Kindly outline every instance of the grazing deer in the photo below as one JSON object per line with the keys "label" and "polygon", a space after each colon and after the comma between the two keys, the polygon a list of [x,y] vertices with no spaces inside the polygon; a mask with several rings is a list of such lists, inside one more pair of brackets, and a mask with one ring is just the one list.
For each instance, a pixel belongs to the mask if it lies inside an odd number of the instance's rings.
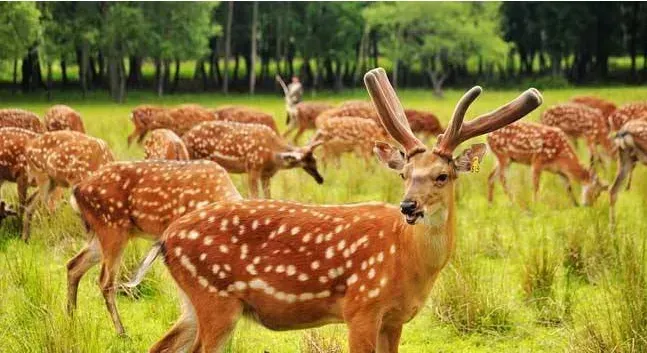
{"label": "grazing deer", "polygon": [[141,142],[147,133],[155,129],[164,128],[168,129],[181,136],[194,126],[202,122],[217,120],[212,112],[207,109],[195,104],[185,104],[177,107],[160,111],[156,113],[152,110],[152,114],[148,116],[148,119],[136,119],[133,113],[133,122],[135,125],[135,130],[128,138],[129,144],[136,136],[138,142]]}
{"label": "grazing deer", "polygon": [[131,113],[130,118],[133,123],[135,128],[133,132],[127,137],[128,146],[132,145],[132,140],[137,139],[137,143],[141,143],[148,131],[169,126],[171,124],[167,115],[163,114],[167,109],[163,107],[150,105],[140,105],[135,107]]}
{"label": "grazing deer", "polygon": [[454,184],[459,172],[469,171],[472,164],[481,159],[486,150],[483,144],[475,145],[453,158],[454,149],[464,141],[500,128],[524,116],[542,103],[540,93],[531,89],[509,104],[495,111],[463,124],[463,118],[468,106],[482,92],[479,87],[473,88],[460,100],[449,128],[433,149],[428,149],[409,129],[403,110],[383,69],[375,69],[366,74],[365,81],[386,130],[403,148],[403,152],[385,143],[376,144],[376,153],[381,160],[404,177],[406,192],[400,208],[380,203],[323,206],[271,200],[243,200],[209,205],[199,212],[193,212],[173,222],[164,233],[162,247],[166,264],[182,292],[184,314],[164,338],[151,348],[150,352],[181,351],[191,345],[194,329],[198,329],[198,339],[193,343],[192,352],[215,352],[222,347],[243,313],[270,329],[282,330],[299,329],[343,322],[348,325],[350,353],[397,352],[403,324],[409,321],[423,308],[435,280],[448,261],[454,246],[456,215],[454,196]]}
{"label": "grazing deer", "polygon": [[628,121],[638,119],[643,119],[647,118],[647,100],[642,102],[638,102],[630,103],[624,105],[619,108],[608,117],[610,127],[612,131],[617,131]]}
{"label": "grazing deer", "polygon": [[28,187],[30,186],[27,171],[26,151],[28,142],[40,135],[32,131],[20,128],[10,127],[0,129],[0,188],[5,181],[14,182],[17,184],[17,190],[19,205],[19,211],[22,213],[26,204]]}
{"label": "grazing deer", "polygon": [[578,96],[571,98],[570,102],[582,104],[601,111],[602,114],[605,119],[617,109],[616,105],[614,103],[595,96]]}
{"label": "grazing deer", "polygon": [[0,128],[9,127],[16,127],[21,128],[32,131],[38,133],[44,132],[44,128],[38,116],[31,112],[25,110],[19,109],[0,109]]}
{"label": "grazing deer", "polygon": [[151,159],[174,160],[188,160],[189,158],[188,152],[181,138],[172,131],[167,129],[156,129],[151,132],[144,142],[145,159],[149,160]]}
{"label": "grazing deer", "polygon": [[336,117],[341,117],[348,116],[360,118],[371,119],[379,124],[379,119],[378,114],[374,107],[369,102],[359,101],[349,101],[336,108],[328,109],[317,116],[315,120],[315,126],[319,129],[324,120]]}
{"label": "grazing deer", "polygon": [[221,165],[230,173],[247,173],[249,193],[252,198],[258,198],[258,185],[260,180],[265,197],[270,199],[270,180],[280,169],[288,169],[300,167],[313,177],[318,184],[323,184],[323,177],[319,174],[313,151],[320,143],[312,143],[303,147],[291,146],[272,130],[265,126],[257,124],[247,124],[232,122],[215,121],[203,123],[193,128],[183,136],[183,140],[189,152],[191,159],[206,159],[214,161]]}
{"label": "grazing deer", "polygon": [[228,121],[242,123],[253,123],[267,126],[268,127],[278,134],[278,129],[272,115],[253,108],[242,106],[224,106],[210,111],[216,116],[216,120],[223,121]]}
{"label": "grazing deer", "polygon": [[44,121],[47,131],[71,130],[85,133],[85,128],[82,120],[80,114],[68,106],[64,105],[54,105],[44,114]]}
{"label": "grazing deer", "polygon": [[628,178],[627,187],[628,190],[631,182],[631,174],[637,162],[647,165],[647,120],[630,120],[617,133],[614,142],[618,148],[619,152],[618,161],[618,170],[610,191],[610,219],[612,226],[615,222],[615,214],[614,210],[617,199],[617,195],[624,180]]}
{"label": "grazing deer", "polygon": [[609,130],[607,121],[599,109],[595,109],[582,104],[567,103],[553,106],[544,111],[541,116],[541,122],[546,125],[560,128],[570,139],[585,138],[590,155],[591,166],[595,160],[602,161],[597,146],[601,146],[607,156],[614,156],[614,147],[609,136]]}
{"label": "grazing deer", "polygon": [[535,123],[523,122],[518,122],[491,133],[487,137],[487,142],[491,150],[497,159],[497,165],[488,177],[488,200],[492,202],[495,179],[497,175],[506,193],[512,202],[513,198],[506,184],[505,172],[512,162],[530,165],[532,170],[533,194],[533,200],[536,201],[540,183],[540,177],[543,170],[547,170],[557,174],[564,180],[567,191],[576,207],[577,201],[572,189],[572,182],[577,181],[583,184],[582,195],[582,204],[588,206],[595,202],[600,193],[609,187],[598,179],[593,168],[588,170],[581,165],[565,133],[560,129]]}
{"label": "grazing deer", "polygon": [[1,225],[4,219],[13,216],[17,216],[18,214],[13,208],[4,201],[0,201],[0,225]]}
{"label": "grazing deer", "polygon": [[73,186],[81,181],[106,164],[113,161],[114,157],[108,146],[104,141],[76,131],[54,131],[45,133],[30,140],[26,148],[27,172],[30,180],[35,182],[38,188],[37,192],[30,196],[27,202],[23,222],[22,237],[24,241],[28,241],[30,234],[30,223],[34,212],[40,200],[47,204],[56,189]]}
{"label": "grazing deer", "polygon": [[285,99],[287,116],[286,124],[289,128],[284,132],[283,136],[287,138],[295,129],[297,131],[292,140],[297,143],[302,134],[307,130],[316,128],[315,123],[315,119],[324,111],[334,108],[332,104],[321,102],[302,102],[298,99],[294,99],[294,96],[278,74],[276,78],[283,90]]}
{"label": "grazing deer", "polygon": [[213,202],[225,200],[239,200],[241,197],[224,169],[215,163],[208,161],[137,161],[111,163],[74,187],[70,202],[80,215],[88,231],[95,235],[79,253],[67,263],[68,285],[68,312],[72,313],[76,306],[78,285],[84,274],[97,263],[101,261],[101,272],[99,283],[110,315],[117,332],[122,335],[124,331],[115,302],[115,281],[123,251],[128,242],[137,232],[144,233],[157,240],[171,221],[183,215]]}
{"label": "grazing deer", "polygon": [[313,142],[321,142],[321,159],[325,166],[329,161],[333,161],[338,168],[339,166],[342,153],[354,153],[368,162],[372,155],[372,151],[376,141],[390,141],[390,137],[381,126],[369,119],[350,117],[337,117],[324,120],[312,139]]}

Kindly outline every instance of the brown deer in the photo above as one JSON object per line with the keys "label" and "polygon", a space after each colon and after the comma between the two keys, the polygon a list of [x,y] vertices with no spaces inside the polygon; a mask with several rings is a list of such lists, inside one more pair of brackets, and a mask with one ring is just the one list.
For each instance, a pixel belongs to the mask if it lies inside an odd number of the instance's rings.
{"label": "brown deer", "polygon": [[22,213],[26,205],[28,188],[30,186],[27,171],[26,151],[28,142],[40,135],[32,131],[20,128],[9,127],[0,129],[0,188],[5,181],[17,183],[17,190],[19,206],[18,210]]}
{"label": "brown deer", "polygon": [[559,128],[566,133],[568,137],[574,140],[581,138],[585,138],[590,155],[591,166],[596,161],[603,161],[598,151],[598,146],[601,146],[607,156],[613,156],[615,149],[609,137],[609,130],[607,121],[599,109],[592,108],[582,104],[566,103],[553,106],[544,111],[541,116],[541,122],[546,125]]}
{"label": "brown deer", "polygon": [[602,114],[605,119],[617,109],[616,105],[614,103],[595,96],[578,96],[571,98],[570,102],[582,104],[601,111]]}
{"label": "brown deer", "polygon": [[324,120],[331,118],[348,116],[360,118],[371,119],[379,124],[379,119],[378,114],[374,107],[369,102],[359,101],[349,101],[336,108],[328,109],[317,116],[315,120],[315,125],[318,129]]}
{"label": "brown deer", "polygon": [[557,174],[564,180],[567,191],[575,205],[579,205],[572,190],[572,182],[577,181],[583,184],[582,193],[582,204],[586,206],[591,205],[608,186],[598,179],[593,168],[588,170],[581,165],[565,133],[560,129],[535,123],[523,122],[518,122],[491,133],[487,137],[487,142],[491,150],[497,159],[497,165],[488,177],[488,200],[492,202],[495,179],[497,175],[506,193],[512,202],[513,198],[507,186],[505,173],[510,164],[514,162],[532,166],[533,200],[536,201],[540,183],[540,176],[544,169]]}
{"label": "brown deer", "polygon": [[[277,330],[300,329],[334,323],[346,323],[349,329],[350,353],[397,352],[403,324],[409,321],[423,308],[435,280],[448,261],[454,246],[456,215],[453,186],[459,172],[467,171],[486,152],[483,144],[473,145],[456,158],[452,156],[456,147],[464,141],[500,128],[522,117],[541,104],[541,95],[535,90],[530,90],[506,106],[464,124],[463,117],[469,105],[482,91],[479,87],[473,88],[460,100],[449,128],[433,149],[428,149],[409,129],[403,110],[383,69],[375,69],[366,74],[365,81],[387,131],[403,148],[403,152],[385,143],[376,144],[376,152],[380,159],[403,176],[406,190],[400,208],[380,203],[323,206],[271,200],[245,200],[212,204],[198,212],[193,212],[173,222],[164,233],[162,247],[166,264],[182,292],[184,314],[164,338],[151,348],[151,352],[183,351],[193,343],[192,352],[213,352],[221,349],[243,313],[269,328]],[[197,328],[199,339],[192,339]]]}
{"label": "brown deer", "polygon": [[213,202],[225,200],[237,200],[242,199],[225,170],[215,163],[208,161],[135,161],[111,163],[74,187],[70,202],[80,215],[88,231],[94,234],[84,249],[67,263],[68,285],[68,310],[71,314],[76,307],[78,286],[81,279],[90,268],[101,261],[101,272],[99,283],[108,310],[117,332],[121,334],[125,333],[115,302],[115,282],[123,251],[130,239],[143,233],[157,240],[171,221],[183,215]]}
{"label": "brown deer", "polygon": [[339,168],[341,155],[345,153],[354,153],[368,162],[372,156],[372,151],[376,141],[390,141],[390,137],[381,126],[369,119],[350,117],[337,117],[324,120],[312,139],[313,142],[321,142],[321,160],[325,166],[331,160]]}
{"label": "brown deer", "polygon": [[631,182],[631,174],[637,162],[647,165],[647,120],[629,120],[617,133],[614,141],[619,150],[617,175],[616,176],[610,190],[610,220],[612,225],[615,224],[615,205],[617,201],[617,195],[623,182],[628,178],[627,185],[628,190]]}
{"label": "brown deer", "polygon": [[29,141],[26,148],[27,172],[30,180],[35,182],[38,188],[37,192],[31,195],[28,199],[23,220],[22,239],[28,241],[30,234],[30,225],[32,216],[40,200],[47,205],[56,189],[73,186],[81,181],[106,164],[113,161],[114,157],[108,146],[104,141],[76,131],[54,131],[45,133]]}
{"label": "brown deer", "polygon": [[278,134],[278,129],[272,115],[253,108],[242,106],[225,106],[212,110],[212,113],[216,115],[216,120],[223,121],[228,121],[242,123],[253,123],[267,126],[272,130]]}
{"label": "brown deer", "polygon": [[619,108],[608,117],[610,127],[612,131],[617,131],[628,121],[638,119],[643,119],[647,118],[647,100],[642,102],[638,102],[630,103],[624,105]]}
{"label": "brown deer", "polygon": [[181,136],[194,126],[202,122],[217,120],[212,112],[207,109],[195,104],[185,104],[174,108],[157,111],[150,109],[151,113],[147,119],[142,118],[136,119],[134,112],[132,120],[135,125],[135,131],[128,137],[129,145],[136,136],[140,144],[147,133],[155,129],[164,128],[168,129]]}
{"label": "brown deer", "polygon": [[151,159],[174,160],[188,160],[189,158],[188,152],[181,138],[172,131],[167,129],[157,129],[152,131],[148,137],[144,140],[145,159],[149,160]]}
{"label": "brown deer", "polygon": [[319,174],[313,151],[320,143],[312,143],[303,147],[297,147],[290,145],[276,133],[264,125],[231,122],[215,121],[200,124],[185,134],[183,140],[189,152],[190,159],[205,159],[214,161],[222,166],[230,173],[247,173],[249,193],[252,198],[258,198],[258,185],[260,180],[265,198],[271,198],[270,185],[271,178],[281,169],[302,168],[315,179],[318,184],[323,184],[323,177]]}
{"label": "brown deer", "polygon": [[85,133],[85,128],[82,120],[80,114],[68,106],[64,105],[54,105],[44,114],[44,121],[47,131],[70,130]]}
{"label": "brown deer", "polygon": [[131,113],[130,118],[135,128],[133,132],[127,137],[128,147],[132,144],[133,140],[137,139],[137,143],[141,143],[145,137],[148,131],[169,126],[171,123],[168,116],[162,113],[166,111],[166,108],[160,106],[148,105],[140,105],[135,107]]}
{"label": "brown deer", "polygon": [[35,132],[40,133],[44,132],[44,128],[38,116],[31,112],[25,110],[19,109],[0,109],[0,128],[9,127],[16,127],[21,128]]}

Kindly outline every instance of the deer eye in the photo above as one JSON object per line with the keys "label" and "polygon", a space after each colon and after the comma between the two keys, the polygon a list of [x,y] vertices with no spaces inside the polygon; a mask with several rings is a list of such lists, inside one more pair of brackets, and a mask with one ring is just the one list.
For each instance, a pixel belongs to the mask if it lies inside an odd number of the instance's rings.
{"label": "deer eye", "polygon": [[447,181],[448,179],[448,174],[447,174],[444,173],[439,175],[435,178],[435,182],[439,183],[443,183]]}
{"label": "deer eye", "polygon": [[404,173],[399,173],[399,175],[401,178],[401,179],[405,180],[406,179]]}

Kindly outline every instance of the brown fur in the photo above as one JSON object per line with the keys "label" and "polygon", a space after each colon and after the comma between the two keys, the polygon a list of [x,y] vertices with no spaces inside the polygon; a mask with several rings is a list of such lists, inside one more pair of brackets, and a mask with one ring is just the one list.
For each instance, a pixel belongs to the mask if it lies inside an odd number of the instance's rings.
{"label": "brown fur", "polygon": [[111,163],[89,178],[85,179],[74,188],[73,199],[79,213],[90,231],[97,235],[75,257],[68,262],[68,310],[72,311],[76,305],[77,292],[79,281],[88,270],[100,261],[102,265],[100,285],[117,332],[121,334],[124,332],[115,303],[115,281],[122,253],[129,239],[138,231],[158,239],[171,221],[189,212],[216,201],[242,199],[224,169],[215,163],[207,161],[137,161]]}
{"label": "brown fur", "polygon": [[444,132],[444,130],[440,123],[438,119],[434,114],[430,112],[411,109],[405,109],[404,111],[412,131],[417,134],[421,134],[425,139],[434,136],[434,137]]}
{"label": "brown fur", "polygon": [[38,133],[44,132],[44,128],[38,116],[31,112],[25,110],[19,109],[0,109],[0,128],[9,127],[16,127],[21,128],[32,131]]}
{"label": "brown fur", "polygon": [[623,126],[617,133],[614,141],[619,150],[617,174],[611,187],[610,196],[610,216],[611,224],[615,225],[615,214],[614,210],[617,199],[617,195],[623,182],[628,178],[627,185],[627,191],[630,187],[631,183],[631,176],[636,164],[641,163],[647,166],[647,120],[631,120],[626,123]]}
{"label": "brown fur", "polygon": [[600,110],[602,114],[605,119],[617,109],[616,105],[614,103],[595,96],[579,96],[571,98],[571,102],[587,105],[592,108]]}
{"label": "brown fur", "polygon": [[216,119],[213,113],[207,109],[195,104],[185,104],[174,108],[166,109],[158,107],[146,106],[136,108],[133,112],[132,119],[135,126],[135,131],[128,137],[129,145],[136,136],[138,143],[141,143],[146,134],[151,130],[163,128],[168,129],[180,136],[197,124],[207,121],[212,121]]}
{"label": "brown fur", "polygon": [[188,152],[182,140],[173,131],[166,129],[156,129],[151,132],[144,142],[145,159],[149,160],[151,159],[174,160],[188,160],[189,158]]}
{"label": "brown fur", "polygon": [[316,128],[315,121],[320,114],[325,111],[333,108],[333,105],[323,102],[301,102],[292,107],[287,107],[288,121],[289,129],[282,135],[286,137],[296,129],[297,131],[293,139],[295,143],[299,141],[300,136],[307,130]]}
{"label": "brown fur", "polygon": [[213,110],[212,111],[220,121],[228,121],[242,123],[251,123],[263,125],[268,127],[275,132],[278,133],[278,129],[272,115],[266,113],[253,108],[242,106],[226,106]]}
{"label": "brown fur", "polygon": [[624,105],[619,108],[613,113],[608,117],[609,124],[612,131],[616,131],[620,129],[625,123],[631,120],[640,119],[647,119],[647,101],[642,102],[638,102],[630,103]]}
{"label": "brown fur", "polygon": [[28,142],[39,135],[32,131],[20,128],[9,127],[0,129],[0,187],[4,181],[15,182],[17,185],[19,205],[19,212],[22,212],[26,204],[28,187],[30,186],[27,173],[26,149]]}
{"label": "brown fur", "polygon": [[328,161],[333,161],[338,167],[340,158],[343,153],[354,153],[359,157],[367,161],[373,156],[372,150],[376,141],[390,141],[388,134],[374,121],[367,119],[351,117],[337,117],[324,120],[315,134],[315,140],[324,142],[321,148],[322,152],[322,161],[325,165]]}
{"label": "brown fur", "polygon": [[497,166],[491,173],[488,180],[488,200],[492,202],[495,177],[499,176],[503,189],[512,201],[512,195],[507,187],[505,173],[509,165],[514,162],[531,166],[533,179],[533,196],[536,201],[541,173],[544,169],[557,174],[565,180],[567,190],[573,202],[577,205],[577,201],[573,193],[571,184],[576,181],[580,182],[586,186],[585,190],[590,190],[583,194],[583,203],[588,204],[594,202],[604,187],[597,179],[595,174],[584,168],[580,163],[565,133],[557,128],[534,123],[522,122],[517,122],[489,134],[487,138],[487,143],[497,159]]}
{"label": "brown fur", "polygon": [[54,105],[44,114],[44,120],[47,131],[70,130],[85,133],[85,128],[82,120],[80,114],[68,106],[64,105]]}
{"label": "brown fur", "polygon": [[[220,121],[201,123],[182,137],[192,159],[206,159],[214,161],[222,165],[229,173],[248,173],[249,190],[251,197],[258,197],[258,184],[260,180],[266,198],[270,198],[270,179],[278,170],[298,167],[302,167],[316,179],[320,177],[317,170],[311,147],[294,147],[286,143],[282,138],[269,128],[263,125]],[[292,161],[285,160],[291,155],[303,158]]]}
{"label": "brown fur", "polygon": [[331,118],[349,116],[360,118],[370,119],[380,124],[377,113],[371,103],[360,101],[352,101],[342,104],[341,107],[329,109],[321,113],[315,120],[315,124],[317,128],[321,125],[324,120]]}

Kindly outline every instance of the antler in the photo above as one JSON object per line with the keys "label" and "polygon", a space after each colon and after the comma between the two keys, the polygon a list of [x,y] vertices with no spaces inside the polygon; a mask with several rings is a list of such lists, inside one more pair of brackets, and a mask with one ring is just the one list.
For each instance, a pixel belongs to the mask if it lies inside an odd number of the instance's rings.
{"label": "antler", "polygon": [[394,90],[389,81],[385,71],[381,68],[376,68],[366,73],[364,77],[364,81],[382,124],[386,130],[403,148],[408,159],[414,155],[426,151],[426,147],[412,132],[402,106]]}
{"label": "antler", "polygon": [[531,112],[542,104],[543,100],[541,93],[537,90],[533,88],[528,89],[514,100],[492,112],[484,114],[468,122],[463,123],[464,116],[469,106],[480,94],[482,90],[479,86],[475,86],[466,93],[458,102],[451,121],[445,133],[439,136],[439,141],[434,149],[435,153],[451,158],[453,150],[463,142],[471,138],[497,130],[520,119]]}

